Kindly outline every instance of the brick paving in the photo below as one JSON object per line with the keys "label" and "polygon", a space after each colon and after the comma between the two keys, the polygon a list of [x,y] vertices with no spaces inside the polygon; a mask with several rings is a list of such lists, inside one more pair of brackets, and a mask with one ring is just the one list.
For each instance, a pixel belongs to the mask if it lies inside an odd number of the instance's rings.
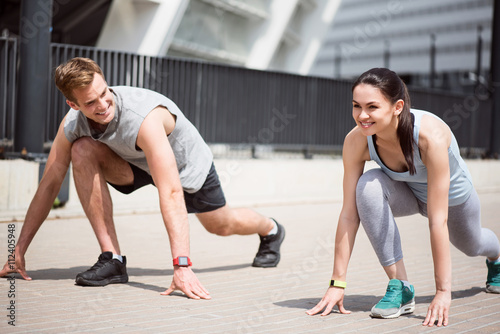
{"label": "brick paving", "polygon": [[[341,204],[337,202],[326,203],[256,207],[258,211],[274,217],[286,227],[287,236],[282,247],[282,260],[277,268],[262,269],[250,267],[259,243],[258,236],[241,236],[221,237],[209,234],[194,217],[190,217],[191,231],[191,257],[198,277],[212,295],[212,300],[189,300],[179,293],[169,296],[159,295],[171,282],[171,259],[167,235],[159,213],[116,215],[115,220],[121,248],[128,260],[129,283],[102,287],[80,287],[73,284],[76,274],[90,267],[97,259],[99,249],[89,223],[83,218],[54,219],[46,221],[32,243],[26,257],[28,272],[34,281],[0,279],[0,333],[62,333],[81,332],[104,333],[387,333],[395,332],[414,333],[500,333],[500,295],[485,294],[486,267],[483,258],[469,258],[451,246],[453,266],[453,299],[449,326],[445,328],[423,328],[421,324],[434,292],[433,268],[426,220],[419,215],[398,219],[409,277],[416,290],[416,309],[414,314],[391,320],[370,319],[369,310],[385,293],[387,280],[363,231],[359,231],[349,269],[345,305],[352,312],[349,316],[333,313],[326,317],[305,315],[305,311],[315,305],[326,291],[332,269],[334,232]],[[480,193],[483,213],[483,225],[500,234],[500,223],[496,211],[500,197],[498,192]],[[6,260],[9,223],[0,223],[0,255]],[[15,300],[15,327],[8,325],[8,302]],[[12,281],[16,298],[7,297]],[[17,234],[23,224],[15,223]]]}

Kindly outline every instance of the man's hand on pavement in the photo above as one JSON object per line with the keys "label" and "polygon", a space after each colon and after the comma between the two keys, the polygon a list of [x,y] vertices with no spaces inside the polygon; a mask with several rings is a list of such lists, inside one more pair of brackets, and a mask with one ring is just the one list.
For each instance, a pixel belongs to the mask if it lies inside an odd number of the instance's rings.
{"label": "man's hand on pavement", "polygon": [[211,299],[209,292],[205,289],[196,276],[192,271],[190,267],[182,267],[174,266],[174,272],[173,279],[170,287],[165,291],[160,294],[164,295],[168,295],[176,290],[180,290],[190,298],[195,299]]}
{"label": "man's hand on pavement", "polygon": [[8,260],[0,272],[0,277],[4,277],[12,273],[19,273],[22,277],[23,279],[27,280],[31,280],[33,279],[27,275],[25,268],[25,262],[24,257],[19,255],[16,250],[15,254],[15,258],[13,259],[9,258]]}

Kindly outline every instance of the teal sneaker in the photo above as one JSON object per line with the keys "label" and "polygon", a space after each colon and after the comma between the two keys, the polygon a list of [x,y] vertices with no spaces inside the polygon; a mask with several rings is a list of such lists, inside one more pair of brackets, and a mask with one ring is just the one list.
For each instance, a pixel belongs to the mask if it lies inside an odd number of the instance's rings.
{"label": "teal sneaker", "polygon": [[410,287],[405,287],[402,281],[395,279],[391,279],[388,285],[385,296],[371,309],[371,316],[377,318],[382,318],[387,319],[392,318],[396,318],[404,314],[409,314],[413,312],[415,308],[414,294],[414,288],[411,284]]}
{"label": "teal sneaker", "polygon": [[492,263],[490,263],[487,259],[486,262],[488,269],[488,274],[486,284],[486,292],[493,293],[500,293],[500,262]]}

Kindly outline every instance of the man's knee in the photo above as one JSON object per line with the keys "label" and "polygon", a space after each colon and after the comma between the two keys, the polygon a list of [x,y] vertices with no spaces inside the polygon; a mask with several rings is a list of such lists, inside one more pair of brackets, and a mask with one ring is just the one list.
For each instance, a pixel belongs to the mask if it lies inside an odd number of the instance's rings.
{"label": "man's knee", "polygon": [[88,137],[82,137],[77,140],[72,144],[71,153],[71,158],[73,165],[77,165],[83,162],[86,163],[90,162],[92,160],[96,160],[100,157],[100,152],[99,147],[104,146],[101,144],[96,142]]}
{"label": "man's knee", "polygon": [[219,236],[228,236],[233,234],[232,231],[230,224],[226,224],[225,222],[218,222],[205,226],[207,231],[213,234],[215,234]]}
{"label": "man's knee", "polygon": [[208,232],[221,236],[228,236],[234,234],[233,229],[234,224],[236,224],[235,218],[225,216],[217,215],[211,216],[211,213],[204,213],[203,216],[198,216],[198,217]]}

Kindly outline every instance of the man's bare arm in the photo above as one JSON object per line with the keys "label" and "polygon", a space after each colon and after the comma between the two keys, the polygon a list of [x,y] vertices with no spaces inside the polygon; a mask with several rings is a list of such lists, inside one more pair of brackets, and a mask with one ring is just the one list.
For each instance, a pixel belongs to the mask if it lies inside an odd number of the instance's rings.
{"label": "man's bare arm", "polygon": [[25,269],[24,256],[32,240],[49,213],[53,203],[59,191],[68,169],[71,158],[71,143],[66,139],[63,128],[64,119],[60,126],[48,157],[44,173],[36,192],[31,202],[15,248],[15,269],[7,263],[0,272],[1,277],[13,272],[17,272],[21,274],[24,279],[31,279],[26,273]]}
{"label": "man's bare arm", "polygon": [[[161,213],[169,236],[172,258],[180,256],[189,256],[189,226],[187,212],[185,205],[182,187],[174,154],[167,136],[175,126],[175,119],[164,107],[158,107],[148,115],[141,126],[137,140],[137,144],[145,153],[152,176],[159,193]],[[209,293],[201,284],[190,268],[175,266],[173,280],[170,287],[162,294],[169,294],[175,290],[182,290],[189,298],[200,299],[210,299]]]}

